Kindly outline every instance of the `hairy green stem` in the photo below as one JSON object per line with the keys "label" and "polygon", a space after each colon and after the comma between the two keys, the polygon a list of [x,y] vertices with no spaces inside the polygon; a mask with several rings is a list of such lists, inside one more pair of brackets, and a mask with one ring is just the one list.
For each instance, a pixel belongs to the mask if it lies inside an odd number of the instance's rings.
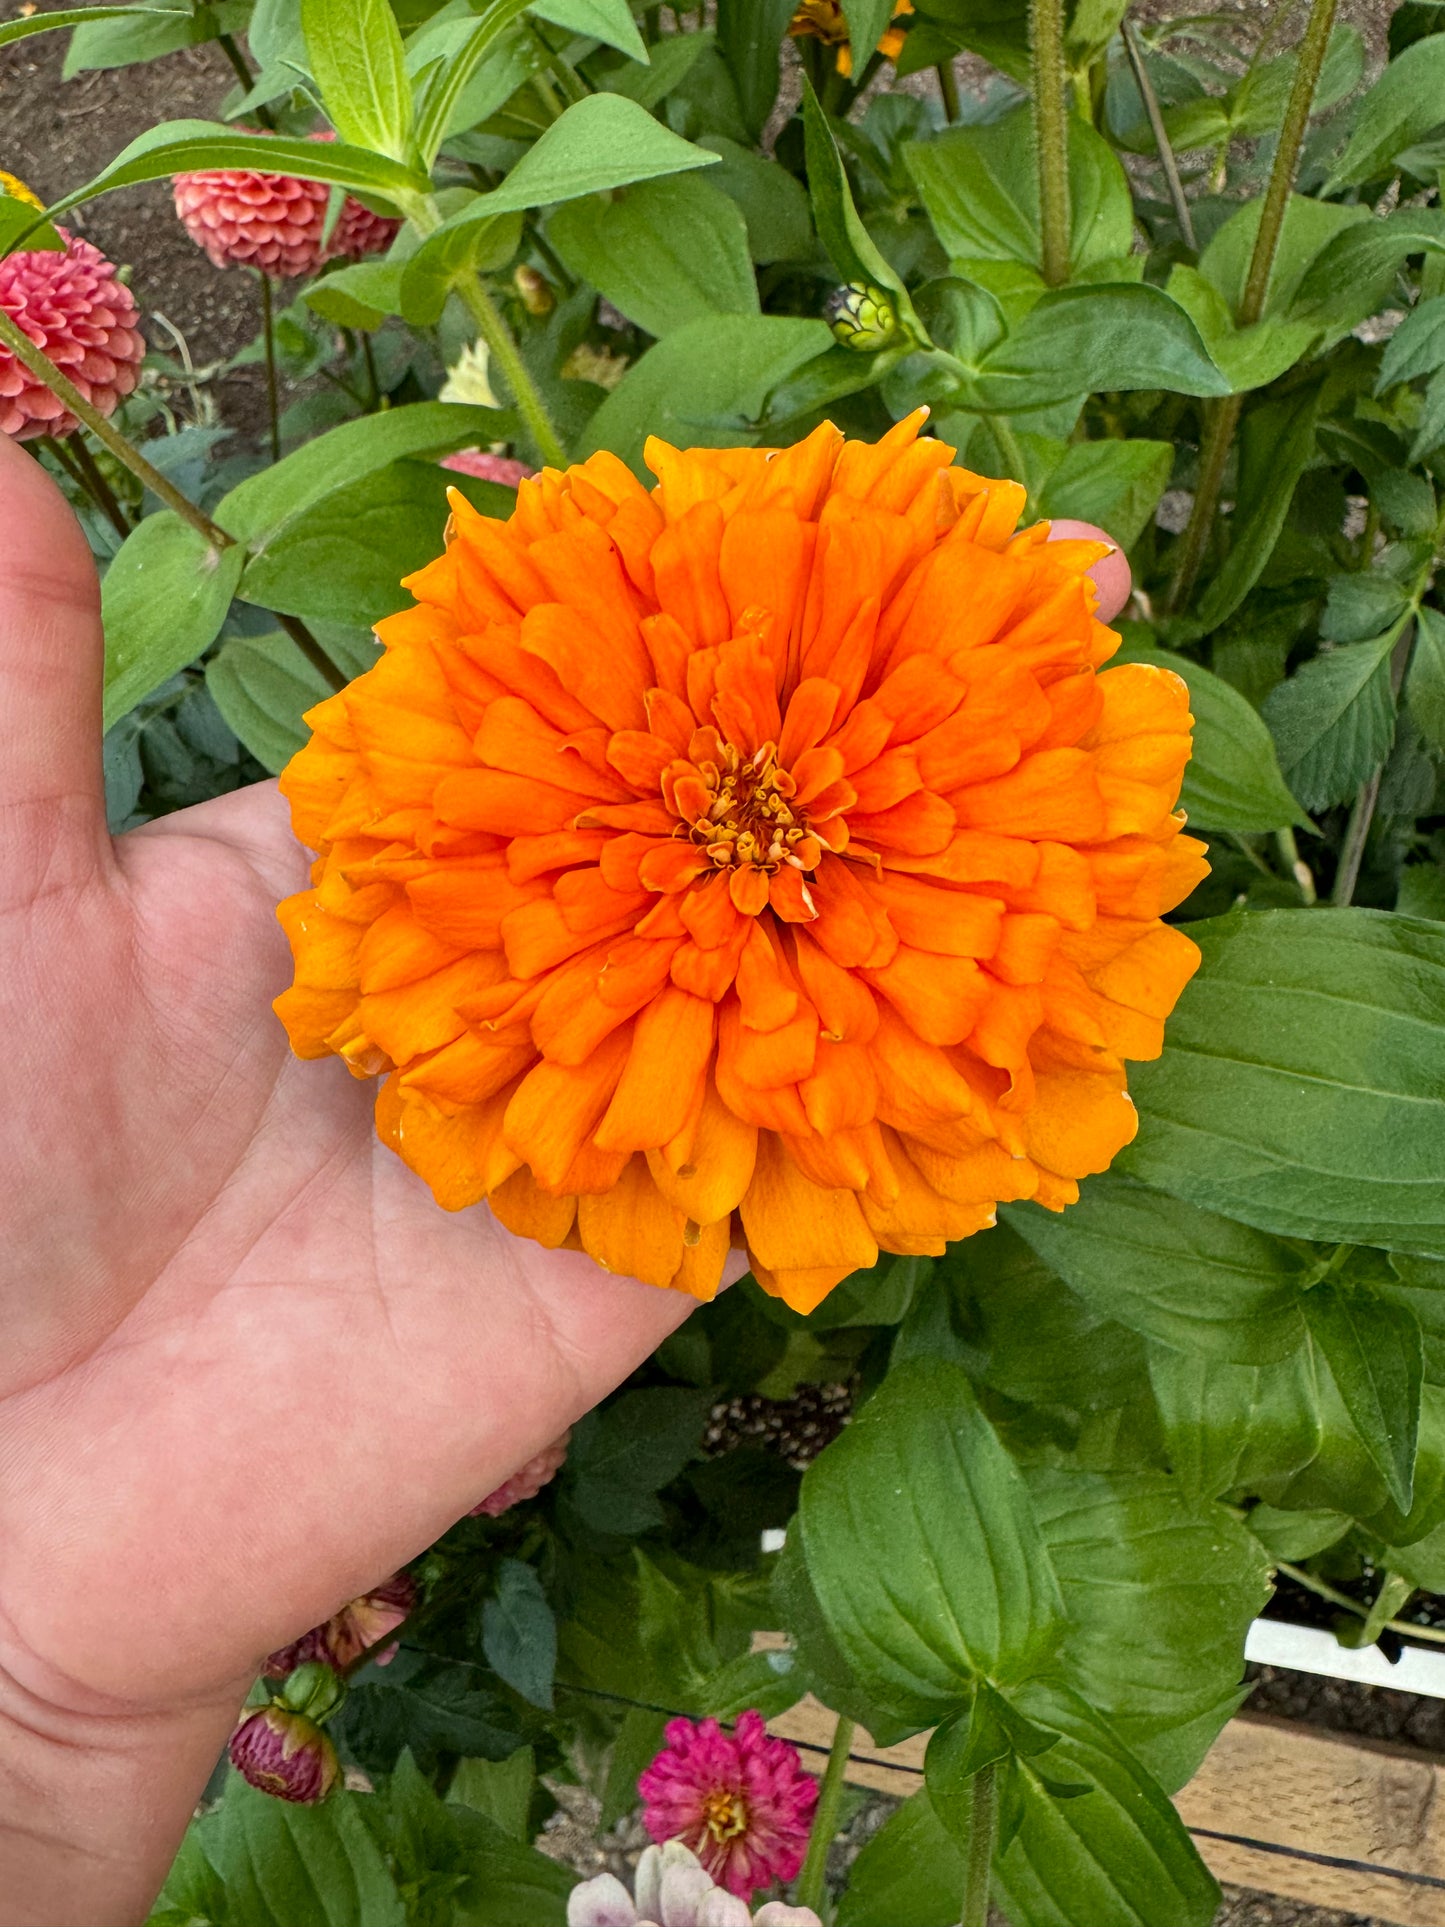
{"label": "hairy green stem", "polygon": [[37,347],[4,310],[0,308],[0,340],[36,378],[45,384],[121,463],[174,512],[204,536],[211,546],[221,550],[232,545],[233,539],[175,488],[79,391],[63,372]]}
{"label": "hairy green stem", "polygon": [[1031,63],[1032,108],[1038,171],[1042,245],[1042,276],[1050,286],[1059,286],[1068,279],[1070,264],[1070,205],[1068,167],[1067,73],[1064,48],[1063,0],[1030,0],[1029,16]]}
{"label": "hairy green stem", "polygon": [[839,1716],[816,1807],[804,1863],[795,1891],[795,1903],[821,1914],[825,1895],[825,1879],[828,1850],[836,1833],[849,1753],[856,1723],[850,1718]]}
{"label": "hairy green stem", "polygon": [[545,465],[555,468],[566,468],[568,456],[541,394],[526,367],[502,314],[474,271],[469,271],[456,283],[456,291],[469,310],[524,419]]}
{"label": "hairy green stem", "polygon": [[971,1782],[971,1806],[969,1828],[968,1863],[961,1921],[961,1927],[987,1927],[991,1869],[995,1842],[997,1797],[996,1766],[991,1764],[980,1769]]}
{"label": "hairy green stem", "polygon": [[961,105],[957,81],[951,58],[937,63],[936,70],[946,121],[950,126],[959,122]]}
{"label": "hairy green stem", "polygon": [[1027,488],[1027,469],[1024,453],[1010,422],[1004,415],[994,415],[988,418],[988,422],[1012,478]]}
{"label": "hairy green stem", "polygon": [[1186,197],[1157,96],[1150,80],[1132,24],[1126,18],[1121,21],[1121,32],[1127,56],[1146,111],[1177,222],[1186,245],[1193,252],[1198,253],[1198,244],[1189,204]]}
{"label": "hairy green stem", "polygon": [[[1305,133],[1336,10],[1336,0],[1313,0],[1268,184],[1244,289],[1235,318],[1241,329],[1255,325],[1261,318]],[[1181,609],[1194,585],[1213,525],[1232,442],[1242,409],[1242,396],[1232,396],[1206,405],[1206,425],[1201,451],[1200,473],[1190,520],[1181,542],[1168,607],[1173,613]]]}

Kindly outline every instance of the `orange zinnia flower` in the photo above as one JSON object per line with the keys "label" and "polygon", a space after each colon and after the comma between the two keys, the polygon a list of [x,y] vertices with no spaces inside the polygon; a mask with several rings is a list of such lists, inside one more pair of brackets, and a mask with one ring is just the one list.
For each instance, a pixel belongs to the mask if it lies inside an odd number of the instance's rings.
{"label": "orange zinnia flower", "polygon": [[869,446],[826,425],[788,451],[648,448],[651,493],[610,453],[522,483],[509,521],[487,519],[456,495],[445,554],[407,581],[417,605],[380,624],[386,656],[309,716],[315,735],[282,777],[298,835],[318,851],[313,888],[280,907],[296,956],[296,983],[276,1003],[299,1055],[339,1054],[359,1077],[383,1074],[378,1131],[453,1210],[487,1199],[501,1222],[550,1246],[579,1245],[608,1269],[710,1298],[731,1242],[745,1242],[762,1285],[802,1311],[883,1250],[924,1255],[994,1222],[996,1201],[1031,1198],[1058,1209],[1135,1134],[1122,1060],[1157,1055],[1166,1016],[1198,961],[1193,943],[1158,920],[1205,872],[1174,805],[1189,747],[1188,690],[1172,673],[1132,664],[1097,674],[1118,639],[1092,617],[1094,543],[1046,542],[1046,523],[1013,535],[1025,491],[951,467],[952,449],[918,436],[923,410]]}
{"label": "orange zinnia flower", "polygon": [[[791,38],[817,38],[825,44],[836,48],[835,64],[838,74],[845,78],[851,77],[853,64],[849,30],[840,0],[800,0],[787,31]],[[876,53],[894,61],[903,48],[906,33],[897,23],[915,12],[913,0],[897,0],[893,10],[893,23],[885,31],[877,45]]]}

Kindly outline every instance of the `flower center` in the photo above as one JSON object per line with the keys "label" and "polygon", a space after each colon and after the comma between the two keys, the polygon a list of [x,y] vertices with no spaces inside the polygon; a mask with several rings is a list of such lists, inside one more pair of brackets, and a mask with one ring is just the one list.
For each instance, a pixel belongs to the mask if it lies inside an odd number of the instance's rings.
{"label": "flower center", "polygon": [[704,1797],[703,1804],[705,1830],[720,1844],[737,1837],[746,1830],[747,1822],[746,1806],[740,1794],[720,1787]]}
{"label": "flower center", "polygon": [[795,804],[796,786],[789,772],[778,763],[776,745],[768,743],[746,758],[730,743],[718,743],[716,753],[687,766],[664,784],[668,802],[682,820],[677,832],[703,848],[718,869],[755,868],[769,873],[785,863],[806,873],[816,869],[823,847],[809,828],[806,814]]}

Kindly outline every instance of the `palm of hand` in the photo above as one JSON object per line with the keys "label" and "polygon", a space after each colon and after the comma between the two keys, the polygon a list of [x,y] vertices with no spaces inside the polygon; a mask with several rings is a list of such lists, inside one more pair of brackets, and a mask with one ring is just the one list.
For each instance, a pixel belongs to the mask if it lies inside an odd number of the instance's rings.
{"label": "palm of hand", "polygon": [[614,1385],[681,1320],[687,1301],[602,1274],[585,1258],[517,1243],[481,1210],[450,1217],[373,1136],[370,1090],[333,1065],[297,1064],[269,1007],[290,972],[273,905],[304,882],[305,862],[271,786],[228,796],[110,844],[99,797],[99,634],[90,561],[78,531],[29,458],[0,444],[0,486],[14,543],[0,597],[0,816],[9,831],[0,891],[0,965],[11,1008],[0,1078],[0,1154],[10,1175],[0,1289],[0,1664],[56,1700],[142,1707],[237,1693],[263,1655],[396,1567]]}

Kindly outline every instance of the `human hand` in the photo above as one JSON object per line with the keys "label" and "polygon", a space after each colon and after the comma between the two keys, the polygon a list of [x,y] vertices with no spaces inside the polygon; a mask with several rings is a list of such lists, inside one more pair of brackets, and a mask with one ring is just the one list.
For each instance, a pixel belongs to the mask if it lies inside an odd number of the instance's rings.
{"label": "human hand", "polygon": [[[93,570],[81,534],[37,466],[0,441],[0,517],[10,536],[0,595],[0,806],[9,831],[0,897],[0,949],[10,1002],[0,1142],[11,1202],[0,1286],[0,1858],[0,1921],[122,1920],[141,1915],[260,1659],[410,1558],[629,1372],[692,1308],[688,1299],[605,1276],[588,1259],[514,1240],[482,1210],[449,1217],[373,1134],[371,1090],[337,1067],[296,1063],[269,1006],[290,972],[273,905],[305,884],[306,864],[272,784],[184,811],[112,843],[105,830],[98,740],[101,643]],[[25,1796],[40,1786],[49,1839],[5,1851],[7,1721]]]}

